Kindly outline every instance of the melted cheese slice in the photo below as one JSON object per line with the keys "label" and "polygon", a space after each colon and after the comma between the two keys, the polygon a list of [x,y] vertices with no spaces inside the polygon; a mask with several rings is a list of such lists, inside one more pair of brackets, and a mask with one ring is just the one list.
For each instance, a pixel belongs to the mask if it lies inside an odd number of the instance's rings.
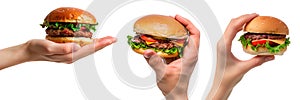
{"label": "melted cheese slice", "polygon": [[154,43],[156,42],[151,42],[145,41],[147,45],[149,45]]}
{"label": "melted cheese slice", "polygon": [[186,40],[184,39],[180,39],[182,40],[176,40],[170,41],[173,43],[178,46],[183,47]]}
{"label": "melted cheese slice", "polygon": [[183,47],[183,43],[180,43],[174,42],[175,44],[181,47]]}
{"label": "melted cheese slice", "polygon": [[278,44],[284,44],[286,39],[287,38],[283,38],[283,39],[274,40],[268,39],[260,39],[263,40],[271,41]]}

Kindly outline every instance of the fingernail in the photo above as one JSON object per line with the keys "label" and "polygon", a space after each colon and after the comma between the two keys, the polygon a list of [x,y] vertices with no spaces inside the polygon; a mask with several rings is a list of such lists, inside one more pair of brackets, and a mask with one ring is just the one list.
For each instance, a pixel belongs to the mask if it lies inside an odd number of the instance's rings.
{"label": "fingernail", "polygon": [[108,44],[112,44],[113,42],[113,40],[106,40],[105,42]]}
{"label": "fingernail", "polygon": [[144,54],[144,57],[148,59],[149,57],[150,59],[150,55],[146,54]]}
{"label": "fingernail", "polygon": [[266,56],[265,61],[270,61],[274,59],[274,57],[267,57]]}
{"label": "fingernail", "polygon": [[163,58],[162,61],[163,63],[168,64],[165,58]]}
{"label": "fingernail", "polygon": [[109,38],[104,41],[108,43],[111,44],[117,41],[117,39],[113,37],[111,38]]}
{"label": "fingernail", "polygon": [[113,37],[112,38],[112,43],[116,42],[117,40],[117,38]]}
{"label": "fingernail", "polygon": [[255,15],[259,15],[260,14],[254,13],[251,14]]}
{"label": "fingernail", "polygon": [[143,55],[144,55],[145,58],[152,58],[150,57],[154,55],[154,52],[151,50],[145,50]]}

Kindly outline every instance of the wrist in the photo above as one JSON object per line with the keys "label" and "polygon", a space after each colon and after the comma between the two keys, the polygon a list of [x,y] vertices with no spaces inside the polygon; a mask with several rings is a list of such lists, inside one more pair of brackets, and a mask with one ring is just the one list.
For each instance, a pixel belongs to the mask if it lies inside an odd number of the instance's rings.
{"label": "wrist", "polygon": [[32,61],[36,61],[33,59],[36,58],[30,49],[31,41],[29,41],[23,44],[22,45],[20,50],[22,50],[19,52],[22,52],[21,55],[23,58],[24,62]]}
{"label": "wrist", "polygon": [[168,92],[166,91],[162,93],[165,95],[166,100],[188,100],[188,92],[189,78],[190,80],[189,75],[182,75],[184,74],[180,75],[180,78],[176,84],[170,91],[170,88]]}
{"label": "wrist", "polygon": [[188,98],[187,93],[182,93],[184,94],[169,94],[165,96],[166,100],[188,100]]}
{"label": "wrist", "polygon": [[233,87],[222,85],[219,86],[215,88],[215,92],[210,93],[210,97],[208,97],[212,99],[210,100],[227,100],[233,88]]}
{"label": "wrist", "polygon": [[16,52],[16,56],[15,54],[16,58],[19,58],[16,60],[20,63],[22,63],[26,62],[31,61],[31,59],[30,61],[31,57],[28,51],[28,43],[25,43],[17,46],[15,52]]}
{"label": "wrist", "polygon": [[178,86],[169,93],[167,94],[164,93],[166,100],[188,100],[187,90],[187,86],[183,85],[185,86],[179,86],[181,85]]}
{"label": "wrist", "polygon": [[42,61],[46,58],[44,57],[39,53],[46,50],[45,49],[45,48],[38,46],[40,45],[36,45],[36,43],[32,43],[35,41],[31,40],[27,41],[29,42],[24,43],[22,47],[23,52],[22,54],[24,55],[22,55],[24,59],[26,62],[31,61]]}

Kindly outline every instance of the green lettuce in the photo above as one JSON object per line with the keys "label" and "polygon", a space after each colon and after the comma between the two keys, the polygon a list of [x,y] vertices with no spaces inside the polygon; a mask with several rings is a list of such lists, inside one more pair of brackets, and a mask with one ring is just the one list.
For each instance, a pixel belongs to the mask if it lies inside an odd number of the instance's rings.
{"label": "green lettuce", "polygon": [[245,35],[242,35],[239,40],[239,42],[240,40],[244,48],[245,47],[250,46],[252,50],[257,51],[258,48],[261,47],[265,47],[269,50],[267,51],[271,53],[276,53],[280,52],[280,51],[288,46],[289,46],[290,42],[290,38],[287,38],[284,44],[281,44],[277,46],[273,47],[270,45],[268,41],[264,44],[260,45],[262,44],[259,44],[255,46],[253,46],[251,42],[253,40],[249,39],[247,39],[243,36]]}
{"label": "green lettuce", "polygon": [[75,32],[80,30],[81,27],[85,27],[87,30],[91,32],[92,31],[96,32],[94,31],[96,31],[96,26],[99,24],[81,24],[77,23],[79,24],[74,23],[70,23],[56,22],[49,22],[45,21],[43,24],[39,24],[44,28],[46,27],[46,28],[50,27],[54,29],[58,29],[61,30],[65,28],[67,28]]}
{"label": "green lettuce", "polygon": [[284,44],[279,45],[275,47],[271,47],[269,44],[269,42],[266,43],[265,46],[269,51],[269,52],[273,53],[277,53],[278,52],[282,49],[286,48],[290,43],[289,38],[287,38]]}
{"label": "green lettuce", "polygon": [[139,48],[146,49],[151,49],[155,51],[156,52],[163,52],[169,54],[173,54],[177,52],[178,52],[180,53],[180,57],[182,57],[182,53],[181,55],[180,51],[182,51],[180,47],[175,47],[168,49],[162,49],[154,48],[150,47],[143,43],[139,43],[135,42],[132,41],[133,37],[128,35],[127,37],[128,41],[127,41],[129,45],[132,49],[141,49]]}

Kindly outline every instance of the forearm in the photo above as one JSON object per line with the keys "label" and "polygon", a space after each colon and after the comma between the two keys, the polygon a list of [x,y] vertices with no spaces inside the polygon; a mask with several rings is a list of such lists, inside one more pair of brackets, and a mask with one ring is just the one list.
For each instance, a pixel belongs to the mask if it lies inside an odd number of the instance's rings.
{"label": "forearm", "polygon": [[210,91],[207,97],[207,100],[227,100],[227,99],[229,96],[234,86],[234,85],[229,83],[226,77],[225,75],[224,77],[225,72],[225,68],[224,65],[226,65],[222,62],[219,62],[223,60],[221,60],[220,59],[217,63],[217,65],[220,65],[215,68],[217,68],[215,74],[214,78],[214,82],[213,83]]}
{"label": "forearm", "polygon": [[187,93],[188,89],[188,86],[189,82],[183,82],[181,81],[185,81],[189,79],[181,78],[182,79],[178,80],[182,82],[178,82],[175,87],[176,88],[172,89],[166,96],[166,93],[162,93],[165,95],[166,99],[167,100],[188,100],[188,91]]}
{"label": "forearm", "polygon": [[188,100],[188,98],[187,93],[183,94],[170,94],[165,96],[166,100]]}
{"label": "forearm", "polygon": [[213,86],[212,89],[207,97],[207,100],[227,100],[233,88],[229,87],[221,86]]}
{"label": "forearm", "polygon": [[176,89],[175,89],[170,93],[166,95],[165,96],[166,100],[188,100],[187,90],[186,89],[188,88],[177,89],[180,87],[176,87]]}
{"label": "forearm", "polygon": [[26,52],[27,48],[27,44],[25,43],[23,44],[7,48],[0,50],[0,70],[14,65],[19,64],[24,62],[29,61],[29,56],[26,56],[29,54]]}

